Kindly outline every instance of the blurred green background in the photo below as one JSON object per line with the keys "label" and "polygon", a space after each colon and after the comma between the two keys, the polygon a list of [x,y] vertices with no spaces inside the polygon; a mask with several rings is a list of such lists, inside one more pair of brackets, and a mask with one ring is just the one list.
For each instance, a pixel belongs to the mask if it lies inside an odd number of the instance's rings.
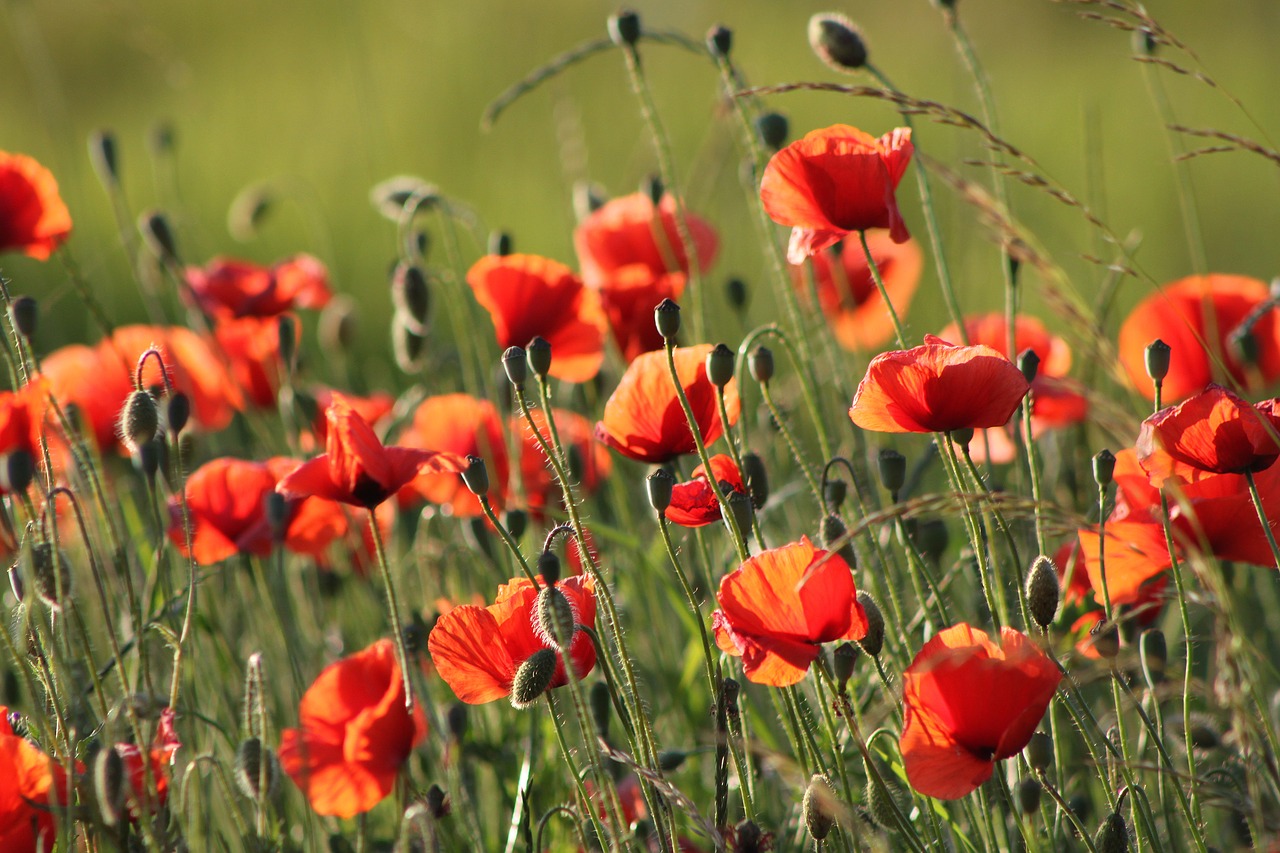
{"label": "blurred green background", "polygon": [[[205,2],[158,0],[4,0],[0,28],[0,149],[29,153],[53,169],[76,222],[70,249],[119,322],[144,316],[105,196],[91,171],[85,143],[92,130],[110,127],[118,136],[127,197],[133,212],[158,205],[172,213],[188,263],[227,253],[267,262],[300,249],[315,252],[331,267],[337,287],[360,300],[364,346],[386,354],[387,265],[394,257],[394,231],[367,201],[371,185],[395,174],[417,174],[472,205],[489,227],[513,231],[517,248],[572,261],[571,181],[587,176],[616,193],[630,192],[656,164],[618,53],[596,56],[514,105],[489,133],[478,128],[484,105],[527,71],[559,52],[602,34],[613,4],[575,1],[306,0]],[[1027,0],[961,0],[958,8],[990,75],[1005,135],[1080,199],[1088,200],[1119,235],[1141,234],[1138,262],[1154,282],[1194,271],[1178,206],[1169,142],[1152,100],[1148,70],[1131,59],[1129,33],[1079,17],[1080,4]],[[925,0],[841,4],[774,0],[654,1],[634,4],[648,27],[683,31],[698,40],[717,21],[734,28],[734,56],[751,83],[841,79],[813,58],[804,35],[809,14],[838,8],[862,24],[875,61],[903,91],[979,114],[976,97],[937,9]],[[1280,123],[1274,84],[1280,76],[1280,5],[1272,0],[1166,0],[1151,11],[1194,49],[1221,89],[1166,71],[1155,71],[1181,122],[1267,140]],[[643,49],[691,205],[721,226],[723,249],[711,280],[735,274],[762,285],[767,278],[740,187],[731,126],[719,106],[713,65],[679,49],[650,44]],[[1189,165],[1210,269],[1269,277],[1277,271],[1277,166],[1260,157],[1230,152],[1197,159]],[[1089,298],[1104,273],[1078,256],[1099,251],[1096,233],[1080,215],[1036,191],[1017,187],[1012,209],[1068,272],[1075,290]],[[965,310],[992,309],[1002,300],[994,249],[970,210],[941,188],[940,211]],[[66,308],[44,323],[42,347],[94,335],[59,266],[10,255],[0,261],[14,288]],[[841,121],[881,134],[899,122],[886,104],[824,93],[773,96],[769,105],[789,115],[794,134]],[[293,187],[293,203],[278,206],[257,238],[239,244],[227,233],[226,208],[243,186],[274,179]],[[916,138],[919,149],[985,182],[988,172],[958,164],[983,154],[975,135],[922,121]],[[940,328],[946,321],[929,266],[909,322],[914,336]],[[147,136],[160,121],[172,124],[178,142],[172,170],[154,167]],[[925,237],[911,177],[899,194],[914,234]],[[773,297],[757,292],[752,309],[760,320],[777,316]],[[1127,282],[1118,304],[1132,305],[1152,284]],[[712,328],[731,339],[737,325]]]}

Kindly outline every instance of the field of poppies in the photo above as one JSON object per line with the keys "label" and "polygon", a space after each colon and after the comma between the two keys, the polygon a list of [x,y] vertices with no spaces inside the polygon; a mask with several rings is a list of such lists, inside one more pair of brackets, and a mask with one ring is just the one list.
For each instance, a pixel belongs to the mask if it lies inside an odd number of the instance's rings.
{"label": "field of poppies", "polygon": [[[40,150],[0,151],[0,323],[8,390],[0,391],[0,546],[10,567],[0,634],[0,853],[67,851],[1060,851],[1280,849],[1280,398],[1280,283],[1211,267],[1221,252],[1202,223],[1192,168],[1217,156],[1276,167],[1280,156],[1249,109],[1202,64],[1193,46],[1132,0],[1068,0],[1063,4],[1139,66],[1171,152],[1163,165],[1188,265],[1168,280],[1152,273],[1140,233],[1110,221],[1099,185],[1076,189],[1001,129],[1001,99],[955,0],[933,0],[933,15],[955,50],[959,106],[896,89],[860,27],[840,12],[806,18],[815,82],[750,83],[727,25],[694,38],[622,9],[588,42],[568,44],[475,112],[491,128],[593,62],[620,64],[627,84],[616,98],[638,117],[647,176],[628,194],[583,180],[572,185],[572,258],[540,255],[441,184],[403,175],[370,186],[368,211],[390,246],[378,286],[394,309],[373,357],[356,336],[369,292],[336,286],[333,238],[251,262],[234,245],[195,258],[220,212],[131,204],[121,139],[104,129],[90,135],[87,156],[107,211],[81,215]],[[652,69],[673,52],[696,63],[714,102],[715,156],[685,163]],[[84,221],[100,214],[128,263],[130,298],[119,298],[82,265]],[[225,222],[234,240],[253,241],[290,198],[280,185],[256,184],[237,194]],[[1256,137],[1177,119],[1166,84],[1174,79],[1240,113]],[[786,104],[820,94],[830,120],[795,127]],[[151,136],[153,166],[176,163],[177,138],[162,126]],[[741,276],[718,266],[729,245],[755,253]],[[847,123],[867,103],[892,123]],[[1061,221],[1044,239],[1020,215]]]}

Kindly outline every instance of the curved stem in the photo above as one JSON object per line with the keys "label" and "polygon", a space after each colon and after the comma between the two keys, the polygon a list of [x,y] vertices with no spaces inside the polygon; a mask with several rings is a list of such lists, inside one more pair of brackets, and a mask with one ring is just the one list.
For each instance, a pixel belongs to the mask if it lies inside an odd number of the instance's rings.
{"label": "curved stem", "polygon": [[396,659],[400,668],[405,696],[405,709],[412,712],[414,704],[413,690],[409,667],[409,656],[405,643],[403,628],[400,616],[398,599],[384,545],[374,509],[368,510],[370,532],[375,548],[376,557],[384,585],[393,638]]}

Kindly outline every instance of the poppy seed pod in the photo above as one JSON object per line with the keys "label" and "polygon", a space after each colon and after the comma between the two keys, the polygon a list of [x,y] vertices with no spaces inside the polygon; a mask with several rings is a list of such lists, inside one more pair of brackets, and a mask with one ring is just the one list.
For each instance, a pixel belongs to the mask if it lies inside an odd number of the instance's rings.
{"label": "poppy seed pod", "polygon": [[762,345],[756,347],[749,356],[748,361],[749,368],[753,378],[762,385],[767,383],[773,378],[775,370],[774,360],[772,351]]}
{"label": "poppy seed pod", "polygon": [[1019,353],[1017,360],[1017,364],[1019,369],[1028,383],[1033,382],[1038,374],[1041,363],[1040,356],[1032,349],[1028,348]]}
{"label": "poppy seed pod", "polygon": [[502,256],[506,256],[511,254],[513,250],[513,243],[512,238],[509,232],[499,230],[490,233],[488,240],[488,253],[492,255]]}
{"label": "poppy seed pod", "polygon": [[817,841],[822,842],[836,823],[830,807],[836,798],[827,778],[815,773],[806,789],[802,801],[802,817],[809,834]]}
{"label": "poppy seed pod", "polygon": [[851,642],[841,642],[834,650],[832,654],[833,660],[833,671],[840,689],[843,690],[853,675],[855,663],[859,652],[858,646]]}
{"label": "poppy seed pod", "polygon": [[1148,376],[1159,385],[1168,374],[1170,368],[1171,354],[1171,347],[1162,340],[1156,339],[1145,348],[1145,365]]}
{"label": "poppy seed pod", "polygon": [[670,298],[664,298],[654,309],[655,324],[658,331],[665,341],[672,341],[679,331],[681,324],[680,306]]}
{"label": "poppy seed pod", "polygon": [[1038,812],[1043,788],[1042,784],[1034,778],[1024,778],[1017,787],[1016,796],[1018,807],[1024,815],[1032,815]]}
{"label": "poppy seed pod", "polygon": [[117,140],[112,131],[103,129],[95,131],[90,134],[88,144],[91,162],[94,170],[103,184],[110,187],[117,185],[119,181]]}
{"label": "poppy seed pod", "polygon": [[742,472],[746,489],[751,498],[754,508],[758,510],[763,508],[769,497],[769,485],[767,472],[762,458],[756,452],[749,452],[742,455]]}
{"label": "poppy seed pod", "polygon": [[614,15],[610,16],[607,23],[608,32],[611,40],[616,46],[634,46],[639,40],[641,33],[641,26],[638,14],[634,10],[624,9]]}
{"label": "poppy seed pod", "polygon": [[463,740],[467,732],[469,723],[469,713],[467,703],[456,702],[449,707],[446,716],[446,727],[453,742],[459,743]]}
{"label": "poppy seed pod", "polygon": [[874,598],[868,593],[860,590],[857,594],[857,601],[862,607],[866,617],[868,625],[865,636],[858,642],[864,652],[873,657],[878,657],[883,647],[885,628],[882,612]]}
{"label": "poppy seed pod", "polygon": [[730,277],[725,284],[725,288],[726,298],[731,307],[740,313],[744,310],[747,304],[748,295],[746,283],[741,278],[735,277]]}
{"label": "poppy seed pod", "polygon": [[1093,474],[1095,481],[1099,487],[1104,489],[1112,483],[1116,464],[1116,455],[1105,449],[1094,456],[1092,462]]}
{"label": "poppy seed pod", "polygon": [[0,458],[0,484],[7,493],[14,494],[25,492],[32,482],[35,471],[35,461],[33,455],[27,450],[19,448]]}
{"label": "poppy seed pod", "polygon": [[517,390],[523,390],[528,374],[528,365],[525,350],[517,346],[510,346],[504,352],[502,358],[503,368],[511,385]]}
{"label": "poppy seed pod", "polygon": [[1144,631],[1140,636],[1139,643],[1140,659],[1144,677],[1152,688],[1164,681],[1168,654],[1167,643],[1164,633],[1155,627]]}
{"label": "poppy seed pod", "polygon": [[842,506],[847,496],[847,485],[844,480],[834,479],[825,481],[822,488],[823,499],[828,512],[838,512]]}
{"label": "poppy seed pod", "polygon": [[38,323],[38,302],[32,297],[23,295],[14,299],[9,306],[9,314],[11,322],[14,328],[22,337],[30,339],[35,335]]}
{"label": "poppy seed pod", "polygon": [[430,302],[430,291],[426,277],[421,267],[412,264],[398,263],[395,268],[391,285],[392,302],[396,310],[403,316],[404,322],[418,334],[425,334],[429,316]]}
{"label": "poppy seed pod", "polygon": [[589,693],[589,705],[594,725],[600,738],[607,739],[609,732],[612,709],[612,703],[608,684],[603,681],[596,681],[591,686]]}
{"label": "poppy seed pod", "polygon": [[821,61],[833,70],[844,73],[854,72],[866,65],[868,54],[866,44],[858,27],[845,16],[838,13],[819,13],[811,17],[808,26],[808,37],[811,48]]}
{"label": "poppy seed pod", "polygon": [[1052,738],[1044,732],[1035,732],[1025,748],[1025,755],[1028,765],[1038,773],[1043,773],[1052,765],[1054,751]]}
{"label": "poppy seed pod", "polygon": [[552,348],[550,343],[544,338],[540,336],[535,336],[526,347],[526,352],[528,367],[538,377],[545,378],[550,370],[552,362]]}
{"label": "poppy seed pod", "polygon": [[177,263],[176,242],[167,218],[163,212],[156,210],[145,212],[140,216],[138,226],[148,247],[159,258],[170,263]]}
{"label": "poppy seed pod", "polygon": [[846,538],[847,528],[839,516],[831,514],[824,517],[821,523],[820,532],[822,541],[825,548],[835,550],[851,569],[856,566],[856,555],[853,549],[851,540]]}
{"label": "poppy seed pod", "polygon": [[732,47],[732,30],[722,25],[717,24],[710,29],[706,38],[707,47],[713,56],[720,58],[728,57]]}
{"label": "poppy seed pod", "polygon": [[1119,812],[1112,812],[1101,824],[1093,839],[1093,845],[1097,853],[1126,853],[1130,847],[1128,826],[1124,818]]}
{"label": "poppy seed pod", "polygon": [[711,382],[719,388],[723,388],[734,378],[734,353],[725,344],[719,343],[708,354],[706,360],[706,369],[707,375]]}
{"label": "poppy seed pod", "polygon": [[756,119],[755,128],[758,136],[763,145],[775,152],[780,149],[786,144],[789,137],[789,122],[786,116],[776,112],[769,112],[761,115]]}
{"label": "poppy seed pod", "polygon": [[237,749],[234,768],[235,780],[241,792],[251,800],[270,799],[276,790],[280,772],[279,762],[274,750],[263,746],[259,738],[251,737],[241,742]]}
{"label": "poppy seed pod", "polygon": [[490,487],[489,477],[486,464],[484,459],[475,455],[468,455],[466,458],[468,465],[460,474],[464,483],[471,492],[478,497],[483,497],[488,494]]}
{"label": "poppy seed pod", "polygon": [[510,697],[510,704],[518,710],[523,710],[531,705],[546,692],[554,676],[557,666],[557,657],[555,652],[548,648],[544,648],[535,652],[518,667],[513,679]]}
{"label": "poppy seed pod", "polygon": [[905,484],[906,470],[906,460],[904,455],[895,450],[886,448],[879,451],[877,461],[879,474],[883,487],[896,498]]}
{"label": "poppy seed pod", "polygon": [[550,586],[558,582],[561,576],[561,562],[559,557],[552,551],[548,549],[541,552],[537,559],[537,572],[542,578],[545,584]]}
{"label": "poppy seed pod", "polygon": [[139,447],[148,443],[155,437],[159,427],[159,414],[155,401],[147,391],[136,390],[130,393],[121,411],[119,425],[121,438],[129,451],[136,451]]}
{"label": "poppy seed pod", "polygon": [[182,391],[174,390],[169,394],[166,406],[165,421],[168,433],[175,437],[181,432],[188,422],[191,414],[191,405],[190,398]]}
{"label": "poppy seed pod", "polygon": [[556,648],[562,650],[570,648],[576,628],[576,617],[572,606],[563,592],[552,585],[547,585],[540,590],[535,603],[533,625],[535,633],[543,637]]}
{"label": "poppy seed pod", "polygon": [[124,761],[122,757],[113,746],[104,746],[96,755],[93,764],[93,780],[94,790],[102,820],[108,826],[116,826],[122,817],[127,802],[129,790],[129,782],[126,777]]}
{"label": "poppy seed pod", "polygon": [[1042,629],[1047,629],[1054,620],[1061,600],[1061,585],[1058,572],[1051,559],[1041,554],[1033,562],[1027,574],[1025,584],[1025,592],[1028,608],[1033,619]]}
{"label": "poppy seed pod", "polygon": [[974,434],[974,429],[969,426],[950,430],[949,435],[951,441],[966,451],[972,441]]}
{"label": "poppy seed pod", "polygon": [[672,498],[674,483],[674,478],[671,472],[665,468],[659,468],[646,478],[646,485],[649,501],[656,512],[663,513],[670,505]]}

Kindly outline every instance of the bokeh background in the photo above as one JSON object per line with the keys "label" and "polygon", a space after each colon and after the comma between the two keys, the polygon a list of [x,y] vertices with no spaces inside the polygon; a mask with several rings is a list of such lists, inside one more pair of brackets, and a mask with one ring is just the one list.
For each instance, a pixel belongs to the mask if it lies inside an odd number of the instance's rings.
{"label": "bokeh background", "polygon": [[[144,317],[108,202],[90,167],[85,141],[94,129],[111,128],[119,138],[126,196],[133,212],[156,206],[171,212],[188,263],[226,253],[266,262],[302,249],[316,253],[330,266],[337,287],[360,301],[363,348],[388,361],[386,269],[394,256],[394,232],[367,200],[371,185],[396,174],[417,174],[472,205],[488,228],[509,229],[518,248],[572,261],[572,182],[587,177],[616,193],[630,192],[657,167],[618,53],[596,56],[517,103],[486,133],[478,125],[485,104],[522,75],[555,54],[602,33],[613,4],[575,0],[364,0],[177,2],[166,0],[3,0],[0,17],[0,149],[30,153],[54,170],[76,223],[70,249],[118,322]],[[1130,34],[1078,16],[1082,5],[1034,0],[960,0],[959,9],[992,81],[1004,134],[1122,235],[1141,241],[1135,255],[1143,275],[1122,285],[1118,306],[1129,306],[1156,283],[1195,271],[1179,209],[1170,143],[1153,102],[1151,70],[1131,60]],[[937,9],[927,0],[830,4],[793,0],[639,1],[634,4],[648,27],[682,31],[697,39],[717,21],[734,28],[734,56],[752,84],[841,79],[814,59],[804,36],[809,14],[838,8],[862,24],[875,62],[903,91],[978,113],[977,100]],[[1154,74],[1182,123],[1240,133],[1267,144],[1280,127],[1275,81],[1280,78],[1280,5],[1272,0],[1163,0],[1151,12],[1192,47],[1219,88],[1160,69]],[[705,58],[653,44],[643,50],[691,206],[721,226],[724,248],[711,282],[736,274],[761,287],[767,278],[739,182],[732,125],[718,103],[715,70]],[[1199,158],[1188,165],[1209,268],[1269,278],[1279,270],[1276,165],[1260,157],[1230,152]],[[1083,217],[1036,190],[1014,187],[1012,210],[1068,273],[1073,288],[1088,300],[1105,273],[1078,256],[1105,251]],[[940,212],[965,311],[996,308],[1002,298],[995,250],[970,209],[942,189]],[[59,266],[8,255],[1,268],[16,292],[32,293],[56,311],[41,330],[44,348],[94,335]],[[789,115],[794,133],[842,121],[880,134],[899,122],[889,105],[825,92],[770,97],[769,106]],[[227,231],[227,206],[244,187],[264,180],[288,189],[256,238],[240,244]],[[984,154],[973,134],[922,121],[916,138],[921,151],[985,181],[987,172],[959,163]],[[915,335],[940,329],[945,318],[930,268],[908,320]],[[172,158],[156,160],[149,140],[161,124],[172,128],[177,144]],[[925,236],[910,177],[900,195],[912,232]],[[752,309],[758,320],[776,316],[774,297],[758,291]],[[1027,287],[1029,306],[1037,307],[1034,282]],[[732,343],[734,329],[712,327]]]}

